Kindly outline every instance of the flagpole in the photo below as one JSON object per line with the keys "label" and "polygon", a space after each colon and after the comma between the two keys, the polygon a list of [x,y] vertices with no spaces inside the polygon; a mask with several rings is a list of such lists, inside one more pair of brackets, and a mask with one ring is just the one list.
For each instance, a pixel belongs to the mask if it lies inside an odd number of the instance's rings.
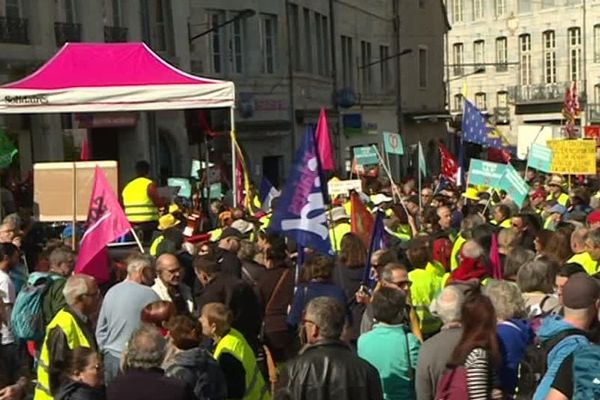
{"label": "flagpole", "polygon": [[421,175],[422,175],[420,166],[422,161],[421,158],[422,152],[421,143],[419,140],[418,144],[419,148],[418,149],[418,186],[419,196],[418,194],[419,202],[419,210],[423,211],[422,202],[422,198],[421,194],[422,188],[422,179]]}
{"label": "flagpole", "polygon": [[392,191],[392,195],[397,197],[404,210],[405,211],[407,216],[410,215],[403,200],[402,199],[400,193],[398,193],[398,190],[389,170],[383,161],[382,157],[380,153],[375,145],[372,145],[378,157],[379,161],[379,162],[382,166],[391,183]]}
{"label": "flagpole", "polygon": [[130,228],[130,232],[131,232],[136,242],[141,253],[144,254],[145,252],[143,247],[138,236],[133,228]]}
{"label": "flagpole", "polygon": [[[237,189],[236,166],[236,150],[233,136],[234,128],[235,130],[234,123],[234,110],[233,105],[230,109],[230,134],[231,148],[232,156],[231,154],[232,166],[232,195],[233,202],[232,206],[235,207],[237,206]],[[207,161],[207,169],[208,167],[208,159]]]}
{"label": "flagpole", "polygon": [[76,251],[77,240],[76,237],[76,225],[77,217],[76,196],[77,198],[76,189],[76,182],[77,178],[76,171],[76,163],[74,160],[73,165],[73,170],[72,193],[72,234],[71,243],[73,251]]}

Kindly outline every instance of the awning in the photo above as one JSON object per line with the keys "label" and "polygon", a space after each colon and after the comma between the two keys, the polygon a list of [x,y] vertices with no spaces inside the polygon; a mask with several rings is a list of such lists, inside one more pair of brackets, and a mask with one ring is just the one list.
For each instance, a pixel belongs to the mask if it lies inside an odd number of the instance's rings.
{"label": "awning", "polygon": [[59,113],[117,111],[137,110],[141,111],[156,110],[233,107],[235,102],[235,91],[233,82],[201,78],[179,70],[162,59],[143,43],[66,43],[56,55],[31,75],[21,80],[0,86],[0,113]]}

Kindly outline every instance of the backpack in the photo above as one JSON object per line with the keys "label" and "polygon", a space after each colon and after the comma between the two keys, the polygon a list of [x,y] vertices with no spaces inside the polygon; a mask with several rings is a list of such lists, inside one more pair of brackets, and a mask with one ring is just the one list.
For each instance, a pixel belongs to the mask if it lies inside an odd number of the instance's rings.
{"label": "backpack", "polygon": [[48,289],[54,281],[64,278],[59,275],[41,272],[34,272],[30,276],[25,285],[21,290],[16,298],[12,311],[11,322],[12,330],[15,337],[24,340],[31,340],[38,341],[43,340],[45,332],[45,324],[42,306],[44,296]]}
{"label": "backpack", "polygon": [[563,331],[556,336],[546,341],[542,342],[536,340],[526,348],[524,356],[518,367],[518,382],[515,391],[515,398],[524,400],[532,398],[539,384],[547,370],[547,359],[550,352],[557,344],[567,337],[575,335],[579,335],[586,336],[583,331],[574,328]]}
{"label": "backpack", "polygon": [[466,370],[462,365],[451,369],[446,370],[439,379],[436,387],[435,400],[463,400],[469,398],[467,383]]}
{"label": "backpack", "polygon": [[581,346],[576,349],[574,353],[573,364],[573,399],[595,399],[600,398],[600,346],[591,344],[587,346]]}

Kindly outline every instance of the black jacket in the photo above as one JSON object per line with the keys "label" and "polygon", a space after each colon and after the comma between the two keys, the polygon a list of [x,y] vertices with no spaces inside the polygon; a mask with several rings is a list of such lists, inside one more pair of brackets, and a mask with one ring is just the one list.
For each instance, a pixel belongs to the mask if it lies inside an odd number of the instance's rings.
{"label": "black jacket", "polygon": [[173,362],[165,371],[165,375],[171,377],[184,381],[193,392],[196,400],[224,400],[227,396],[227,389],[224,376],[217,362],[207,350],[198,347],[183,351],[176,355]]}
{"label": "black jacket", "polygon": [[215,250],[215,257],[218,263],[221,267],[221,272],[229,274],[237,278],[242,278],[242,265],[240,260],[235,253],[229,251],[218,247]]}
{"label": "black jacket", "polygon": [[278,387],[275,398],[292,398],[296,400],[379,400],[383,399],[382,389],[378,372],[374,367],[354,354],[343,342],[335,340],[321,340],[302,350],[298,356],[287,364],[278,383]]}
{"label": "black jacket", "polygon": [[104,387],[94,388],[82,383],[75,381],[69,379],[62,384],[54,398],[54,400],[104,400],[105,396]]}
{"label": "black jacket", "polygon": [[112,381],[109,384],[107,388],[107,400],[189,400],[194,398],[190,388],[182,381],[177,379],[164,376],[162,370],[156,368],[151,370],[134,369],[130,369],[119,375]]}

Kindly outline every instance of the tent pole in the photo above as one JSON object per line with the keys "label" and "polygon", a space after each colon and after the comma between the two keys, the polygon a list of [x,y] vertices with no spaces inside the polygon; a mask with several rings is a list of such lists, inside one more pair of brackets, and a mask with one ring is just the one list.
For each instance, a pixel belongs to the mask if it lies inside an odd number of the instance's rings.
{"label": "tent pole", "polygon": [[[232,178],[231,183],[232,181],[232,195],[233,201],[232,208],[237,206],[237,188],[236,165],[236,150],[235,145],[233,139],[233,134],[230,138],[231,142]],[[234,120],[234,110],[233,105],[230,109],[230,128],[232,135],[235,129]]]}

